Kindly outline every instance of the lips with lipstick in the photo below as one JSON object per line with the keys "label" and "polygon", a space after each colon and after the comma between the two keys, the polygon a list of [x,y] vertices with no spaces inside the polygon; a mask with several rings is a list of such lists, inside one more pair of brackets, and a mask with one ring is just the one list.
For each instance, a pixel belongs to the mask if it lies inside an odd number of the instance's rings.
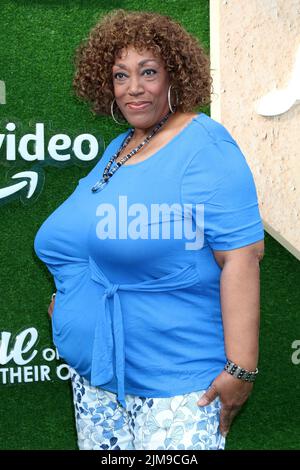
{"label": "lips with lipstick", "polygon": [[130,109],[135,110],[142,110],[147,107],[150,103],[151,102],[143,101],[135,101],[127,103],[127,107]]}

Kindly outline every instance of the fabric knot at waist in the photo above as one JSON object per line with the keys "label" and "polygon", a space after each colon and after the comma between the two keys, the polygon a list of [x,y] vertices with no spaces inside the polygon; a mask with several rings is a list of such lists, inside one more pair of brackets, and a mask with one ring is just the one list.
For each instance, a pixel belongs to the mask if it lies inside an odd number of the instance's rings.
{"label": "fabric knot at waist", "polygon": [[[111,381],[113,377],[113,363],[115,360],[115,364],[117,383],[117,394],[119,402],[126,408],[125,395],[125,354],[123,321],[123,317],[119,293],[121,291],[160,292],[186,288],[195,284],[199,281],[198,271],[195,264],[188,265],[160,278],[155,279],[132,284],[115,284],[110,282],[101,269],[93,259],[89,256],[89,264],[91,279],[105,287],[101,302],[102,302],[101,309],[97,318],[93,345],[91,375],[91,384],[94,386],[101,386]],[[113,298],[113,306],[112,311],[108,300],[109,298]]]}
{"label": "fabric knot at waist", "polygon": [[105,293],[107,296],[107,298],[109,298],[113,297],[115,293],[118,289],[120,285],[118,284],[111,284],[105,289]]}

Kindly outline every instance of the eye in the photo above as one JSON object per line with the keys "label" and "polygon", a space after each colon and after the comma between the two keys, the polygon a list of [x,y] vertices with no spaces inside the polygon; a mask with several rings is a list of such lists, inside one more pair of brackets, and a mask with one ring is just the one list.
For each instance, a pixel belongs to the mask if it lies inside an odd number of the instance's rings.
{"label": "eye", "polygon": [[114,74],[114,78],[118,79],[118,75],[124,75],[124,73],[120,72]]}
{"label": "eye", "polygon": [[[157,73],[154,69],[147,69],[143,71],[142,74],[146,74],[146,76],[152,76]],[[118,80],[122,80],[124,76],[125,77],[128,77],[122,72],[118,72],[114,74],[114,78]]]}
{"label": "eye", "polygon": [[[157,72],[153,69],[147,69],[142,73],[150,72],[154,72],[155,75],[156,73]],[[153,74],[148,74],[146,75],[150,76]]]}

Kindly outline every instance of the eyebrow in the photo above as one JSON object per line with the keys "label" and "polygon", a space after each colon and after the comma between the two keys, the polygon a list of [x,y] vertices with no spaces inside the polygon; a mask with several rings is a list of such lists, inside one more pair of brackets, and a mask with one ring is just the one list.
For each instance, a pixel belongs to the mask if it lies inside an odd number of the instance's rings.
{"label": "eyebrow", "polygon": [[[145,59],[141,61],[137,64],[140,66],[141,66],[148,62],[155,61],[155,62],[159,62],[158,59]],[[120,67],[122,68],[127,69],[128,69],[126,65],[121,63],[118,63],[114,65]]]}

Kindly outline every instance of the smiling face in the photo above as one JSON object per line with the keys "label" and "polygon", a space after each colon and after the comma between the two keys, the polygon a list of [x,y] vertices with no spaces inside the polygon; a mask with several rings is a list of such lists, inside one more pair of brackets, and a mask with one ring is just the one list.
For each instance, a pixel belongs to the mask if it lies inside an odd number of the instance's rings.
{"label": "smiling face", "polygon": [[151,128],[156,124],[169,112],[168,99],[169,76],[165,68],[163,60],[159,57],[155,56],[151,51],[145,51],[141,54],[131,47],[122,50],[120,55],[116,59],[112,69],[113,77],[114,92],[117,105],[125,118],[130,124],[142,133],[147,134],[147,130]]}

